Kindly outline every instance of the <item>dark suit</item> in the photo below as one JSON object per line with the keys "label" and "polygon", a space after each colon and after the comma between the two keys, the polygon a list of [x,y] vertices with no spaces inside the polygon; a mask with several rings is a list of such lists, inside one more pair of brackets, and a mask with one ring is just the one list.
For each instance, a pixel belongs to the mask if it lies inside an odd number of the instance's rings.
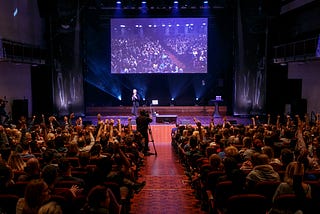
{"label": "dark suit", "polygon": [[149,125],[152,121],[152,119],[147,115],[143,111],[136,119],[137,131],[140,132],[144,139],[145,139],[144,152],[146,152],[150,149],[148,147],[149,139],[148,131],[149,129]]}
{"label": "dark suit", "polygon": [[132,95],[132,109],[131,113],[136,116],[138,116],[138,110],[140,98],[138,94],[135,95],[137,96]]}

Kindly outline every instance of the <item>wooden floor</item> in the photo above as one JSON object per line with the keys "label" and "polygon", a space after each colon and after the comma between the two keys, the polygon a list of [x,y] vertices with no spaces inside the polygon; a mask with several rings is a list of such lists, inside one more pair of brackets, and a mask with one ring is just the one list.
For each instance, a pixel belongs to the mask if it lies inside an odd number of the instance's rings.
{"label": "wooden floor", "polygon": [[[153,155],[145,157],[145,166],[142,167],[141,171],[142,177],[138,179],[141,181],[146,180],[146,185],[140,193],[136,194],[132,200],[131,210],[130,214],[202,214],[206,214],[207,212],[200,210],[200,203],[196,198],[193,190],[188,182],[187,177],[184,173],[184,169],[177,159],[176,155],[172,149],[170,142],[156,142],[155,145],[157,152],[157,156]],[[152,146],[150,145],[151,152],[154,152]]]}

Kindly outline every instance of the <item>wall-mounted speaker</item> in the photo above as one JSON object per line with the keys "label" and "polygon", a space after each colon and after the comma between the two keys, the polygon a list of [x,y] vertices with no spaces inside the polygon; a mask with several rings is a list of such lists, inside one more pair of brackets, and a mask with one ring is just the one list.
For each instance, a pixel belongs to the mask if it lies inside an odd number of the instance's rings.
{"label": "wall-mounted speaker", "polygon": [[15,99],[17,100],[13,100],[12,107],[12,119],[14,123],[18,123],[17,122],[23,115],[26,118],[28,118],[28,100],[26,99]]}

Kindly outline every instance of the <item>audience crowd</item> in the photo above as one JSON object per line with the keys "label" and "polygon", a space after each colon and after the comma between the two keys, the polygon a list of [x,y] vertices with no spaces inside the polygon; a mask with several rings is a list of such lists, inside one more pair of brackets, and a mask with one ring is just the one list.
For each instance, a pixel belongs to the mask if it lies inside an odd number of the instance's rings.
{"label": "audience crowd", "polygon": [[[228,207],[230,198],[235,195],[244,197],[253,194],[263,195],[265,199],[265,210],[261,213],[312,213],[319,208],[320,202],[320,147],[319,143],[320,129],[320,123],[318,114],[316,121],[310,122],[307,115],[302,119],[297,114],[293,119],[289,115],[281,120],[280,115],[276,118],[274,123],[271,123],[270,114],[264,123],[260,121],[259,116],[252,118],[252,124],[231,124],[225,118],[223,124],[214,124],[213,119],[210,124],[204,126],[195,118],[195,125],[178,125],[172,132],[172,146],[185,170],[196,196],[201,202],[202,209],[212,213],[232,213],[233,207]],[[262,204],[246,204],[248,213]]]}
{"label": "audience crowd", "polygon": [[[96,124],[83,124],[82,117],[76,118],[73,113],[59,121],[55,116],[27,119],[22,117],[16,124],[0,125],[0,195],[14,199],[14,213],[115,213],[117,208],[115,204],[121,205],[122,213],[129,213],[132,198],[144,188],[145,182],[138,182],[140,174],[139,169],[144,163],[144,141],[141,132],[132,129],[130,116],[127,125],[122,125],[120,120],[104,119],[98,114]],[[194,124],[178,125],[172,131],[172,146],[185,170],[197,198],[201,201],[202,209],[212,213],[228,213],[227,199],[232,195],[258,194],[263,195],[268,201],[266,208],[269,213],[311,213],[310,209],[319,208],[320,188],[320,148],[319,144],[320,122],[318,118],[311,123],[306,116],[303,121],[298,115],[293,118],[288,116],[281,121],[279,115],[272,124],[269,115],[266,123],[260,122],[258,116],[252,119],[252,124],[231,124],[225,118],[223,124],[214,124],[213,119],[207,126],[195,118]],[[289,195],[296,201],[293,206],[286,207],[281,202]],[[0,205],[1,213],[12,213],[12,207]],[[268,192],[261,191],[261,184],[268,183]]]}
{"label": "audience crowd", "polygon": [[122,125],[120,119],[116,122],[112,119],[102,120],[100,113],[96,124],[83,124],[81,117],[75,118],[74,113],[69,116],[65,116],[61,121],[53,116],[46,118],[43,114],[41,118],[34,117],[29,121],[23,117],[15,124],[0,125],[0,195],[16,201],[13,212],[12,207],[0,205],[0,213],[74,213],[113,213],[121,206],[122,213],[129,213],[131,204],[130,200],[144,188],[145,182],[138,182],[140,166],[144,164],[143,143],[141,134],[131,128],[131,118],[128,118],[128,125]]}

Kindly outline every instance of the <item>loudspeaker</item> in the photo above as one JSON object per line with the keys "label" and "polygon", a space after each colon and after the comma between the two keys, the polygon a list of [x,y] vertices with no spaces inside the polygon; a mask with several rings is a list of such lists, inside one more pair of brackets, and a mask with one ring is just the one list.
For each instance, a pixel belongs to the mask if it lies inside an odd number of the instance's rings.
{"label": "loudspeaker", "polygon": [[291,106],[291,111],[292,111],[291,113],[296,115],[296,114],[300,116],[301,117],[303,117],[307,112],[307,100],[305,99],[300,99],[293,101],[293,102]]}
{"label": "loudspeaker", "polygon": [[176,123],[177,117],[177,115],[157,115],[156,118],[156,122],[159,123]]}
{"label": "loudspeaker", "polygon": [[32,66],[31,69],[31,80],[32,86],[31,84],[32,92],[32,114],[34,115],[49,114],[53,114],[53,87],[52,72],[49,66],[43,65],[39,65],[41,66]]}
{"label": "loudspeaker", "polygon": [[57,0],[39,0],[37,1],[38,5],[38,8],[40,17],[43,18],[55,15],[57,15]]}
{"label": "loudspeaker", "polygon": [[13,100],[12,107],[12,119],[15,124],[23,115],[27,120],[28,118],[28,100],[26,99],[15,99],[17,100]]}

